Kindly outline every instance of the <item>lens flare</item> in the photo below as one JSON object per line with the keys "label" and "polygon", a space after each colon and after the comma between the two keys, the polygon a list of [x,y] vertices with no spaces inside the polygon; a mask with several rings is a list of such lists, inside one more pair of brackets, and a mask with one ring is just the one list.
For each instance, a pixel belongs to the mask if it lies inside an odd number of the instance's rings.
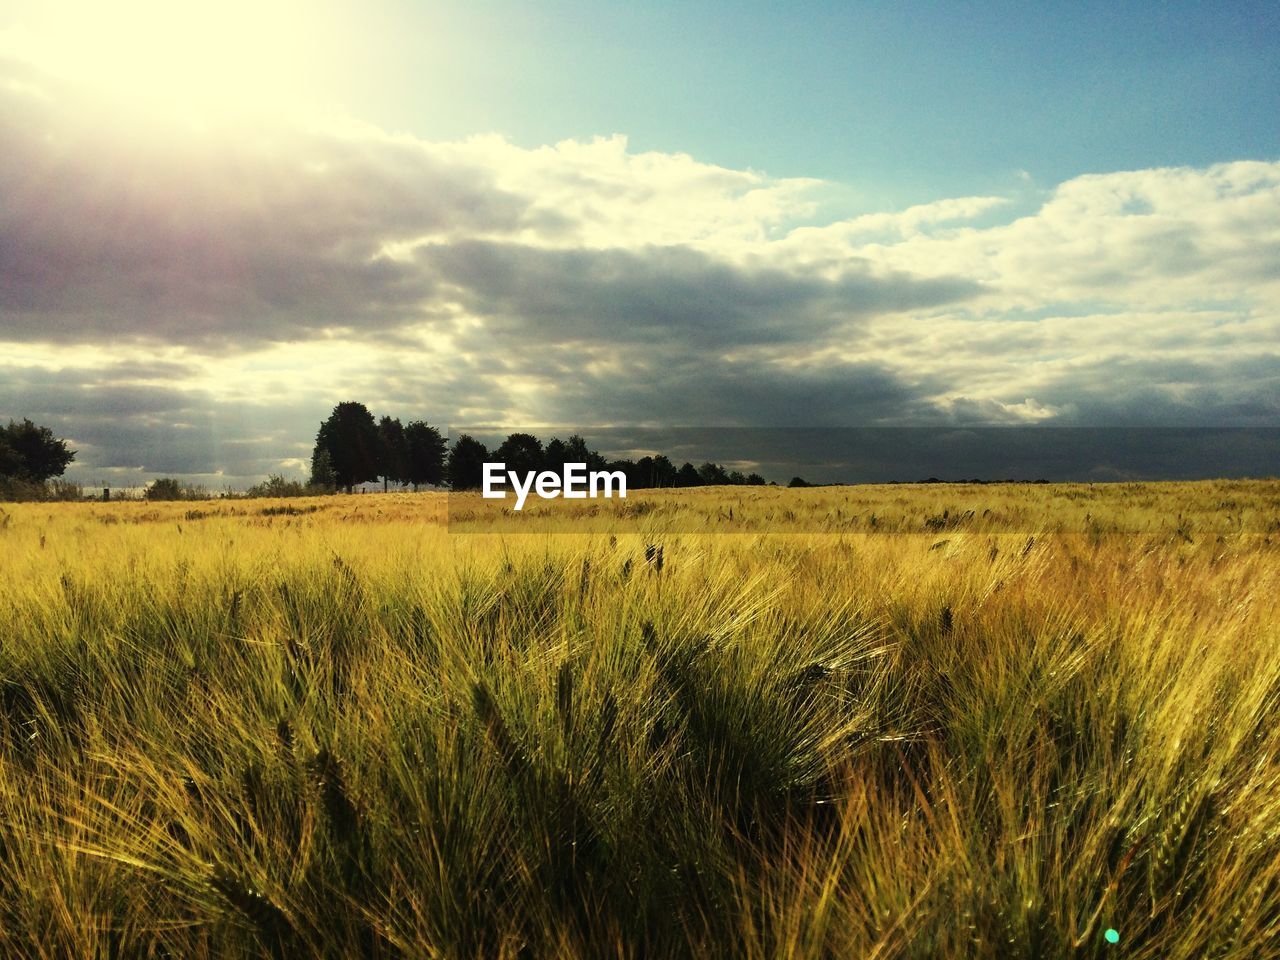
{"label": "lens flare", "polygon": [[107,95],[142,106],[178,107],[196,113],[245,113],[307,99],[308,88],[327,64],[323,6],[288,2],[164,2],[160,0],[121,0],[112,3],[82,2],[43,5],[0,29],[0,53],[27,61],[63,77],[89,85]]}

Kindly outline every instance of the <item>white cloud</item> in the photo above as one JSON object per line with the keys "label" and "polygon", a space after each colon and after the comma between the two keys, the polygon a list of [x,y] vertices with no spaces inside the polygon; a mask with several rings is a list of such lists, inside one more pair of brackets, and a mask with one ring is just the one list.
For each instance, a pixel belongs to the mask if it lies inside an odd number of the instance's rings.
{"label": "white cloud", "polygon": [[[640,421],[781,422],[793,416],[828,423],[916,419],[1021,421],[1133,419],[1280,422],[1280,162],[1083,175],[1040,195],[959,197],[850,218],[825,210],[830,184],[710,165],[683,154],[634,153],[621,135],[526,149],[494,136],[437,144],[351,122],[220,128],[92,116],[83,92],[22,67],[0,76],[0,342],[5,344],[0,415],[47,415],[89,424],[103,396],[121,419],[188,408],[215,417],[220,405],[249,411],[248,424],[279,395],[292,398],[299,424],[345,395],[454,422]],[[102,428],[96,450],[116,434]]]}
{"label": "white cloud", "polygon": [[898,243],[853,244],[848,252],[908,271],[973,277],[992,289],[985,302],[994,310],[1036,309],[1057,304],[1099,301],[1146,310],[1213,301],[1274,304],[1280,291],[1280,163],[1237,162],[1200,169],[1158,169],[1083,176],[1061,184],[1038,210],[1004,225],[913,235]]}

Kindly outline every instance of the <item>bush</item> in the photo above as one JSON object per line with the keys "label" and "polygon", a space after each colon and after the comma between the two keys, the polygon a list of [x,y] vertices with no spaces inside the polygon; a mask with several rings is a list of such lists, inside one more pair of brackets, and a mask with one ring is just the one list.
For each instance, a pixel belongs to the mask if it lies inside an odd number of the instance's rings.
{"label": "bush", "polygon": [[173,501],[207,499],[209,494],[202,488],[195,486],[185,486],[175,478],[165,477],[154,480],[146,489],[144,495],[147,500],[154,501]]}
{"label": "bush", "polygon": [[45,484],[48,492],[48,499],[59,501],[79,501],[85,499],[85,493],[81,484],[59,479],[55,479]]}
{"label": "bush", "polygon": [[333,487],[313,482],[304,484],[300,481],[287,479],[282,476],[272,474],[264,481],[249,487],[242,496],[249,498],[290,498],[327,495],[335,492]]}
{"label": "bush", "polygon": [[251,486],[246,490],[246,496],[252,498],[284,498],[305,496],[309,494],[308,488],[298,481],[285,479],[283,476],[272,474],[265,481]]}
{"label": "bush", "polygon": [[49,482],[39,482],[11,477],[0,477],[0,501],[76,501],[84,498],[83,488],[78,484],[56,479]]}

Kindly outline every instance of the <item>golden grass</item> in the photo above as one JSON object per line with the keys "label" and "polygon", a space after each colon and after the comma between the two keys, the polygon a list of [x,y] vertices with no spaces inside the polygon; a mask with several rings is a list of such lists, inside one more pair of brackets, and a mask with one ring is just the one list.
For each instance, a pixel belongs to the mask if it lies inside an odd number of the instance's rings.
{"label": "golden grass", "polygon": [[458,534],[460,514],[484,505],[428,493],[289,501],[0,505],[0,953],[5,956],[770,957],[1280,957],[1280,483],[1259,482],[1171,485],[930,487],[644,492],[574,522],[584,533]]}

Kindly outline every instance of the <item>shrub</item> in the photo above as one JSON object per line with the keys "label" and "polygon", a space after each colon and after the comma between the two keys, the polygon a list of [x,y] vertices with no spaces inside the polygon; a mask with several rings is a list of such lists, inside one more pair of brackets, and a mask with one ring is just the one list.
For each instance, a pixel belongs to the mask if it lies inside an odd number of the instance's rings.
{"label": "shrub", "polygon": [[84,500],[85,494],[82,485],[73,482],[60,479],[53,479],[46,484],[49,500],[62,501],[75,501]]}
{"label": "shrub", "polygon": [[246,496],[252,498],[277,498],[300,497],[310,495],[318,491],[295,480],[288,480],[282,476],[273,474],[264,481],[249,487],[246,492]]}
{"label": "shrub", "polygon": [[147,500],[156,501],[169,501],[207,499],[208,495],[203,488],[195,486],[185,486],[175,478],[165,477],[156,479],[147,487],[144,495]]}
{"label": "shrub", "polygon": [[57,479],[47,482],[40,482],[12,477],[0,477],[0,500],[9,501],[71,501],[83,499],[84,495],[81,485]]}

